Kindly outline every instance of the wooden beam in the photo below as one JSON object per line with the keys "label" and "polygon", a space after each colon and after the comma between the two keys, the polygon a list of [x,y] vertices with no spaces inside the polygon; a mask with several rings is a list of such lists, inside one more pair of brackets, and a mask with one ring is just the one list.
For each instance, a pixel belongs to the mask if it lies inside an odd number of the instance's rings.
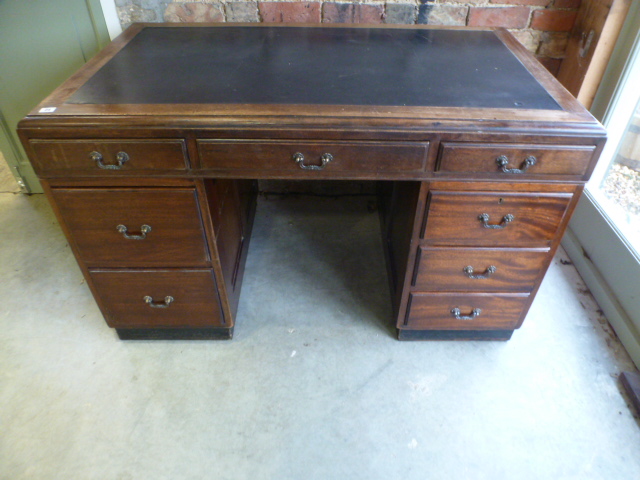
{"label": "wooden beam", "polygon": [[632,0],[583,0],[569,42],[566,53],[558,74],[558,79],[585,107],[590,108],[629,9]]}

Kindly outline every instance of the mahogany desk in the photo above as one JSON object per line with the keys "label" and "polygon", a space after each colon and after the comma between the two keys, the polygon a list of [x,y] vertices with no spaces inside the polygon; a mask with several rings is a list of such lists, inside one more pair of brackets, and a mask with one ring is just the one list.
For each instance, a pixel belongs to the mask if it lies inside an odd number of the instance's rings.
{"label": "mahogany desk", "polygon": [[605,130],[506,30],[315,26],[135,24],[75,74],[19,124],[19,134],[106,321],[123,338],[231,338],[255,207],[256,179],[368,180],[377,182],[382,232],[392,293],[394,317],[400,339],[507,339],[522,323],[605,141]]}

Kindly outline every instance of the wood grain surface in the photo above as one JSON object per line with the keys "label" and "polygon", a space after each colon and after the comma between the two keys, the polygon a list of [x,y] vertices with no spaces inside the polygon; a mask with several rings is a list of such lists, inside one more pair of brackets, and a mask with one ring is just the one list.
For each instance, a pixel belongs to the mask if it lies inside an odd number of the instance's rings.
{"label": "wood grain surface", "polygon": [[[410,299],[407,316],[405,320],[405,328],[418,329],[453,330],[498,329],[511,329],[516,326],[527,304],[529,294],[472,294],[412,293]],[[475,318],[468,320],[457,320],[451,311],[455,308],[459,308],[462,316],[470,316],[474,308],[481,309],[480,314]]]}
{"label": "wood grain surface", "polygon": [[[81,256],[89,267],[162,267],[209,266],[209,260],[201,219],[198,210],[195,189],[118,189],[106,188],[102,189],[53,189],[52,193],[67,226],[74,238]],[[140,234],[142,225],[149,225],[152,229],[143,240],[128,239],[116,229],[118,225],[126,226],[129,234]]]}
{"label": "wood grain surface", "polygon": [[[211,270],[91,270],[90,275],[99,295],[107,306],[107,323],[114,328],[202,327],[212,327],[225,326],[225,321],[219,304],[216,283]],[[167,308],[153,308],[143,301],[145,296],[151,296],[154,302],[163,303],[166,296],[170,296],[174,299]]]}
{"label": "wood grain surface", "polygon": [[[584,177],[595,149],[595,145],[581,146],[497,144],[473,144],[445,142],[441,144],[439,160],[436,170],[445,173],[472,173],[487,174],[493,177],[509,177],[516,181],[523,178],[534,178],[542,175],[571,176]],[[505,156],[508,161],[507,169],[524,169],[524,161],[529,157],[535,157],[535,164],[529,167],[522,173],[505,173],[496,161],[499,156]]]}
{"label": "wood grain surface", "polygon": [[[304,155],[304,166],[320,166],[322,154],[330,154],[332,159],[323,169],[341,174],[350,173],[366,172],[370,175],[382,172],[387,174],[396,172],[405,173],[423,172],[425,168],[429,144],[425,142],[403,142],[393,143],[371,142],[305,142],[261,141],[241,140],[237,141],[219,140],[198,140],[201,168],[206,170],[231,169],[243,171],[272,170],[289,172],[300,175],[301,168],[292,157],[297,153]],[[317,171],[310,171],[312,176]]]}
{"label": "wood grain surface", "polygon": [[[437,248],[420,246],[416,263],[416,271],[413,283],[415,290],[428,292],[433,291],[513,292],[531,292],[546,263],[548,249],[480,248]],[[463,270],[468,266],[472,267],[474,275],[484,275],[488,278],[472,278]],[[487,269],[491,266],[495,267],[495,272],[487,275]]]}
{"label": "wood grain surface", "polygon": [[[571,199],[571,195],[563,194],[513,194],[509,192],[481,193],[471,193],[432,191],[429,198],[429,208],[426,221],[426,226],[423,236],[426,242],[432,245],[450,246],[454,245],[520,247],[543,247],[551,245]],[[479,216],[485,213],[489,215],[488,225],[504,225],[504,229],[485,228]],[[506,215],[513,215],[513,221],[505,224],[503,220]]]}
{"label": "wood grain surface", "polygon": [[[68,176],[85,174],[89,172],[102,175],[137,174],[152,171],[163,170],[178,171],[187,169],[188,165],[186,159],[186,146],[184,140],[180,139],[158,140],[144,140],[108,139],[103,138],[87,140],[34,140],[30,142],[34,152],[31,161],[37,173],[44,175],[58,173]],[[109,170],[101,169],[91,157],[91,152],[97,152],[102,156],[104,165],[117,165],[116,156],[121,152],[126,153],[128,160],[117,170]]]}

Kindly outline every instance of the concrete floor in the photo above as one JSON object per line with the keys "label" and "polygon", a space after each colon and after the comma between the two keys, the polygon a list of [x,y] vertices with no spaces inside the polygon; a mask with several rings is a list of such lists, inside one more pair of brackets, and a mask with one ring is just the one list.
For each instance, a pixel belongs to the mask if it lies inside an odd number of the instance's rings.
{"label": "concrete floor", "polygon": [[10,168],[6,162],[2,152],[0,152],[0,194],[5,193],[20,193],[20,188],[12,174]]}
{"label": "concrete floor", "polygon": [[561,263],[567,256],[558,253],[525,323],[509,342],[397,342],[389,325],[390,310],[376,214],[367,212],[365,197],[341,203],[331,199],[261,200],[247,265],[235,336],[232,341],[120,341],[103,321],[48,205],[42,195],[0,194],[0,480],[39,479],[153,479],[306,480],[519,479],[640,479],[640,429],[621,391],[618,373],[634,368],[572,266]]}

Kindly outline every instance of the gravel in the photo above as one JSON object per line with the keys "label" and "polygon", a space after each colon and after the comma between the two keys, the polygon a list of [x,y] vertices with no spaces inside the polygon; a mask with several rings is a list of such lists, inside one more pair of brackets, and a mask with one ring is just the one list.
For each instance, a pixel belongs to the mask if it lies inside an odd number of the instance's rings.
{"label": "gravel", "polygon": [[602,186],[602,190],[607,197],[620,206],[625,209],[628,214],[640,217],[640,171],[628,167],[620,164],[614,163],[611,167],[605,180]]}

